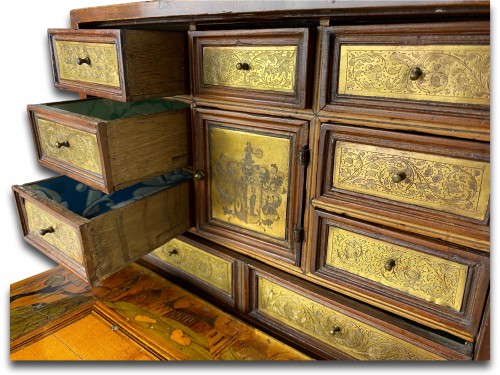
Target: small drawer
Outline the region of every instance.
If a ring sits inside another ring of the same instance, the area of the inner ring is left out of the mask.
[[[420,122],[421,131],[433,131],[466,138],[487,139],[489,135],[490,67],[489,22],[463,22],[443,24],[395,25],[344,27],[343,26],[327,28],[325,33],[323,61],[330,69],[323,82],[322,106],[325,111],[354,113],[358,115],[380,115],[391,118],[391,122],[396,122],[395,118],[404,118]],[[448,123],[450,128],[442,130],[443,126],[428,124],[435,122]]]
[[[108,30],[104,29],[88,30],[49,29],[48,32],[52,58],[54,79],[56,87],[85,94],[122,101],[132,101],[187,93],[186,64],[187,39],[185,33],[132,30]]]
[[[226,250],[219,246],[187,234],[171,240],[143,258],[144,260],[163,271],[178,277],[182,282],[191,284],[196,288],[215,297],[219,300],[233,307],[236,305],[236,294],[238,291],[236,287],[237,279],[237,260]]]
[[[123,103],[106,99],[89,99],[84,100],[28,106],[37,154],[40,164],[107,193],[110,193],[163,173],[190,165],[191,157],[189,110],[187,104],[160,99],[153,99],[128,103]]]
[[[489,284],[489,259],[487,255],[394,231],[320,211],[315,211],[313,227],[315,231],[312,249],[318,249],[311,253],[310,271],[313,277],[329,288],[363,298],[396,313],[449,332],[472,341],[478,331]]]
[[[278,29],[274,30],[208,31],[189,32],[192,43],[194,61],[193,68],[194,95],[217,95],[225,97],[230,96],[232,100],[278,105],[287,107],[304,108],[308,105],[307,98],[308,89],[307,85],[309,42],[309,29]]]
[[[265,324],[277,327],[286,335],[292,337],[294,341],[307,346],[328,358],[366,360],[419,360],[470,359],[470,352],[464,351],[464,346],[429,331],[423,330],[396,318],[383,314],[364,305],[333,293],[325,292],[320,288],[289,276],[279,278],[279,272],[262,268],[252,270],[252,310],[251,315]]]
[[[467,226],[482,229],[478,233],[470,232],[478,243],[460,243],[472,247],[479,246],[485,248],[480,242],[490,241],[487,232],[489,220],[490,171],[488,143],[450,140],[443,138],[429,137],[331,124],[322,124],[321,147],[324,151],[320,162],[322,166],[322,184],[321,199],[327,201],[339,197],[356,197],[359,204],[364,202],[372,208],[383,208],[390,211],[388,215],[408,216],[412,220],[422,226],[422,214],[429,218],[428,227],[430,234],[438,229],[432,222],[434,216],[440,227],[449,225],[450,231],[457,231],[457,237],[465,237]],[[462,223],[463,229],[453,226],[452,221]]]
[[[169,240],[189,229],[192,225],[191,205],[192,195],[191,174],[179,169],[107,195],[65,176],[57,177],[29,184],[13,187],[17,203],[25,238],[28,242],[53,259],[71,270],[94,286],[99,284],[102,280],[143,256]]]

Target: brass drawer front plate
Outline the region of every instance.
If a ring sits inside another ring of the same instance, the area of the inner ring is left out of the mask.
[[[219,289],[228,293],[232,292],[232,263],[197,248],[177,239],[174,239],[153,251],[152,254],[159,259],[178,268]]]
[[[295,93],[296,76],[297,46],[257,46],[253,47],[203,47],[203,81],[204,85],[222,86],[238,88],[245,88],[255,90],[266,90],[290,93]],[[242,69],[239,64],[247,64],[246,69]]]
[[[484,220],[488,207],[490,191],[489,183],[490,177],[489,163],[414,152],[409,152],[387,148],[340,141],[336,143],[333,179],[333,186],[337,188],[429,208],[475,219]],[[399,182],[394,180],[398,175],[402,176]]]
[[[394,46],[380,45],[342,45],[340,49],[340,56],[338,93],[342,95],[351,95],[400,99],[422,100],[452,103],[490,105],[490,46],[476,45]],[[420,68],[420,75],[414,81],[410,78],[412,69]]]
[[[364,360],[442,360],[442,357],[372,327],[353,318],[333,310],[268,280],[259,277],[258,282],[258,310],[290,326],[316,338],[357,359]]]
[[[59,69],[59,78],[67,80],[79,81],[98,84],[115,87],[120,87],[120,81],[117,52],[115,44],[105,43],[87,43],[55,40],[55,47]],[[79,65],[76,60],[80,58],[83,59],[88,58],[91,63],[84,63]]]
[[[211,214],[214,219],[278,239],[285,240],[287,236],[289,181],[292,143],[290,138],[271,135],[265,135],[209,124],[209,157],[211,168]]]
[[[78,234],[75,230],[46,212],[29,201],[25,200],[24,204],[26,212],[29,231],[31,235],[39,238],[55,247],[60,251],[81,265],[83,265],[83,256]],[[53,233],[48,233],[42,236],[40,235],[39,230],[52,227]]]
[[[419,252],[335,227],[329,227],[326,264],[373,281],[434,303],[460,311],[467,278],[468,266]]]
[[[53,122],[38,118],[37,121],[39,132],[40,147],[43,153],[48,156],[94,173],[102,174],[102,169],[99,150],[96,135],[75,129],[70,128]],[[60,142],[67,142],[69,146],[57,147]]]

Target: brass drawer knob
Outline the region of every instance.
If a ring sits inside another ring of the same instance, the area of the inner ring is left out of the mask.
[[[177,254],[178,254],[178,250],[174,248],[175,249],[170,250],[168,253],[169,257],[170,256]]]
[[[39,230],[39,235],[43,236],[47,234],[48,233],[53,233],[55,231],[53,227],[49,226],[49,227],[42,229]]]
[[[236,69],[241,70],[249,70],[249,68],[250,68],[248,63],[237,63],[236,65]]]
[[[205,177],[205,173],[203,171],[199,170],[197,170],[194,174],[194,176],[193,176],[195,180],[203,180]]]
[[[395,267],[396,263],[394,259],[390,259],[388,260],[387,260],[384,266],[384,268],[388,271],[390,271]]]
[[[423,74],[422,70],[418,67],[415,67],[411,69],[410,74],[410,80],[414,81],[419,79],[422,75]]]
[[[405,172],[400,172],[393,174],[391,178],[393,183],[399,183],[403,181],[407,176]]]
[[[69,147],[69,143],[68,141],[65,141],[61,142],[56,142],[56,147],[59,148],[65,147]]]
[[[85,64],[90,65],[90,58],[88,57],[84,57],[86,58],[77,58],[76,62],[77,62],[78,65],[82,65]]]
[[[330,332],[330,334],[334,336],[337,333],[341,331],[341,328],[337,325],[335,325]]]

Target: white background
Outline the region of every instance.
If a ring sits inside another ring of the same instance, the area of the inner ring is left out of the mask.
[[[12,184],[21,184],[42,179],[54,175],[52,171],[38,166],[26,112],[26,105],[73,99],[77,95],[56,89],[53,85],[46,32],[47,28],[66,28],[70,27],[69,14],[70,9],[118,3],[127,1],[93,0],[8,0],[1,3],[0,36],[1,40],[0,75],[0,219],[0,373],[19,373],[71,371],[110,371],[117,368],[121,372],[136,372],[140,369],[135,364],[98,366],[92,365],[79,366],[38,364],[11,364],[8,359],[9,347],[9,308],[8,301],[10,284],[54,267],[55,263],[24,242],[11,188]],[[309,366],[302,364],[287,367],[281,366],[246,365],[228,366],[196,366],[198,371],[209,372],[242,371],[247,373],[269,369],[303,372],[312,370],[316,372],[361,371],[366,370],[379,373],[402,372],[415,373],[448,371],[457,374],[473,371],[490,372],[498,368],[497,335],[493,331],[492,354],[492,364],[474,365],[459,363],[444,366],[432,365],[389,366],[385,364],[337,364],[331,363]],[[167,371],[187,371],[186,365],[170,364],[169,366],[145,365],[140,367],[154,372]],[[496,119],[494,101],[492,101],[492,132],[495,137]],[[493,179],[492,184],[493,204],[496,197],[496,172],[492,170]],[[494,329],[499,321],[494,302],[492,312]],[[495,22],[492,22],[492,45],[496,47],[495,28]],[[497,76],[496,65],[492,64],[492,84]],[[496,165],[494,147],[492,147],[492,164]],[[495,236],[493,231],[493,261],[495,258]],[[492,266],[492,278],[494,283],[496,266]],[[493,48],[492,61],[495,61],[497,49]],[[492,15],[495,15],[494,0],[492,4]],[[493,293],[493,303],[497,294]],[[190,364],[189,370],[195,365]]]

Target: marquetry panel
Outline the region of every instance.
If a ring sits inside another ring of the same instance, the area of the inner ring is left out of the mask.
[[[43,119],[39,118],[37,120],[39,140],[42,153],[48,156],[69,164],[98,174],[102,174],[102,169],[99,148],[96,134],[86,132]]]

